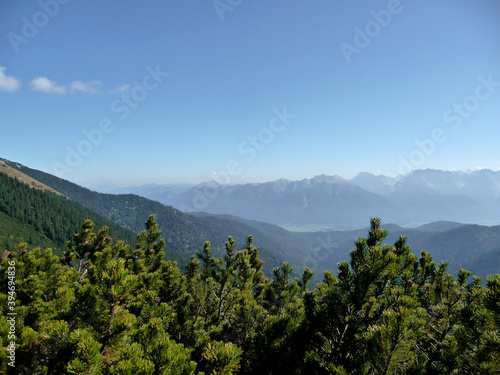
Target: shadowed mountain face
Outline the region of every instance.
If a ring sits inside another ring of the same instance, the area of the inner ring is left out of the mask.
[[[184,211],[202,211],[215,214],[229,214],[280,225],[320,225],[337,229],[347,229],[358,228],[364,225],[367,217],[374,216],[384,217],[388,221],[402,225],[443,220],[466,222],[500,221],[500,172],[482,170],[469,173],[432,170],[419,170],[397,178],[363,173],[348,181],[338,176],[329,176],[323,175],[299,181],[280,180],[258,184],[232,185],[220,185],[214,182],[199,185],[181,194],[160,199],[163,203],[169,204]]]
[[[216,189],[206,186],[199,186],[177,196],[171,204],[176,207],[194,211],[203,211],[215,214],[230,214],[254,220],[258,220],[281,225],[291,224],[296,225],[323,225],[339,229],[343,229],[366,226],[366,217],[377,215],[387,217],[390,221],[391,204],[386,198],[363,189],[356,185],[337,176],[326,176],[322,175],[311,179],[306,179],[299,181],[290,181],[285,179],[259,184],[250,184],[231,186],[216,185]]]
[[[367,217],[378,216],[400,225],[417,225],[422,223],[442,220],[491,224],[500,223],[500,173],[489,170],[480,170],[472,172],[454,172],[427,169],[415,171],[397,178],[363,172],[348,181],[339,176],[322,175],[299,181],[280,180],[262,183],[235,185],[220,185],[213,181],[194,186],[158,185],[114,189],[112,193],[134,193],[176,208],[186,212],[206,212],[216,214],[230,214],[249,219],[259,220],[279,225],[298,226],[312,226],[339,229],[348,229],[359,228],[365,225]]]

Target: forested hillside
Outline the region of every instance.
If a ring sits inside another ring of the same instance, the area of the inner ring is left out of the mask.
[[[47,191],[60,195],[60,193],[44,184],[43,184],[31,177],[27,175],[16,169],[9,166],[4,159],[0,159],[0,172],[5,174],[10,177],[14,178],[28,185],[33,188],[38,190]],[[12,165],[13,163],[8,162]]]
[[[49,245],[58,251],[66,249],[66,243],[71,236],[78,231],[82,223],[87,219],[93,219],[98,226],[108,225],[112,235],[133,244],[135,240],[134,232],[121,227],[79,204],[64,197],[51,192],[33,188],[26,184],[4,174],[0,173],[0,226],[0,235],[3,241],[2,245],[8,250],[21,241],[28,242],[34,245]]]
[[[274,226],[268,224],[266,229],[262,228],[256,229],[244,223],[225,218],[203,217],[196,217],[181,212],[173,208],[151,200],[131,194],[114,195],[97,193],[52,175],[3,159],[6,164],[65,195],[66,196],[119,225],[137,232],[142,230],[145,218],[154,213],[157,221],[164,232],[166,247],[184,255],[190,256],[203,247],[204,242],[208,240],[215,244],[213,250],[214,254],[221,255],[224,250],[223,242],[231,235],[239,242],[244,242],[249,234],[253,234],[258,239],[262,257],[270,268],[280,265],[286,259],[294,265],[301,266],[303,256],[296,251],[294,243],[288,238],[274,233]],[[296,248],[300,248],[301,241]]]
[[[210,242],[187,265],[185,275],[174,263],[164,260],[164,242],[153,215],[146,223],[146,230],[138,234],[138,247],[133,251],[121,241],[112,241],[106,227],[96,232],[93,222],[87,221],[71,243],[71,249],[58,258],[50,250],[30,249],[24,244],[16,251],[4,252],[0,269],[0,284],[16,286],[8,293],[0,292],[1,367],[5,370],[12,359],[12,347],[5,341],[10,328],[6,312],[8,305],[17,313],[15,320],[15,372],[23,374],[349,374],[497,374],[500,370],[500,276],[490,277],[484,287],[478,277],[471,280],[469,271],[461,270],[455,278],[449,274],[445,262],[437,265],[425,250],[419,257],[413,254],[402,236],[392,245],[383,243],[388,233],[380,227],[380,219],[372,219],[368,237],[357,239],[349,261],[339,262],[337,275],[325,271],[322,284],[308,288],[313,273],[307,268],[299,279],[290,277],[293,268],[287,263],[274,269],[270,280],[263,275],[264,265],[251,236],[242,244],[228,238],[223,258],[212,257]]]
[[[449,222],[436,222],[413,228],[405,228],[390,224],[385,225],[389,230],[388,241],[393,242],[401,235],[406,236],[410,247],[418,251],[423,250],[429,251],[437,262],[444,261],[448,262],[450,273],[457,274],[461,267],[471,271],[473,275],[477,275],[484,278],[490,274],[500,273],[500,257],[496,256],[500,248],[500,226],[467,225]],[[352,246],[353,239],[363,235],[366,229],[349,231],[331,231],[308,233],[304,233],[303,236],[309,238],[312,244],[312,249],[307,259],[309,267],[316,266],[315,271],[321,271],[335,269],[338,262],[346,258],[348,249]]]

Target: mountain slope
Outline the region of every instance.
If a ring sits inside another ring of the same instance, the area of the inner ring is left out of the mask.
[[[6,250],[11,250],[16,248],[22,242],[28,243],[31,246],[36,246],[42,248],[51,248],[56,249],[62,245],[53,241],[43,234],[31,227],[26,225],[19,219],[14,218],[1,211],[0,212],[0,256]]]
[[[245,248],[248,235],[253,235],[255,239],[255,245],[261,248],[261,257],[268,265],[267,269],[272,271],[273,267],[280,266],[285,259],[295,266],[301,264],[297,253],[276,239],[241,222],[233,221],[226,218],[202,217],[195,217],[181,212],[175,209],[139,196],[131,194],[118,195],[97,193],[57,177],[13,162],[5,161],[6,164],[47,185],[63,194],[67,197],[100,214],[107,219],[136,232],[143,230],[144,224],[150,214],[154,214],[161,229],[168,248],[185,255],[193,255],[197,251],[202,250],[205,241],[210,241],[213,253],[216,257],[222,255],[227,237],[234,236],[237,248]]]
[[[355,227],[363,227],[371,216],[383,216],[392,222],[391,205],[384,197],[369,192],[337,176],[326,176],[322,175],[299,181],[290,181],[285,179],[259,184],[250,184],[230,186],[220,186],[216,194],[211,194],[209,189],[203,186],[194,188],[177,196],[174,206],[216,214],[227,214],[280,225],[294,224],[323,225],[338,229],[343,229]]]
[[[44,184],[43,184],[27,175],[12,167],[6,164],[5,159],[0,159],[0,173],[3,173],[12,178],[16,179],[32,188],[44,191],[48,191],[56,194],[61,195],[60,193]]]
[[[193,184],[169,184],[165,185],[155,184],[145,184],[147,185],[125,187],[107,186],[98,186],[94,188],[95,191],[103,193],[114,194],[133,194],[157,201],[168,206],[177,195],[186,191],[193,187]]]
[[[407,236],[407,243],[411,248],[413,253],[420,256],[422,250],[429,251],[435,262],[447,261],[449,265],[448,271],[456,276],[460,268],[468,269],[475,275],[485,277],[489,274],[500,273],[499,245],[500,241],[500,226],[465,225],[456,223],[437,222],[414,228],[404,228],[389,224],[382,227],[390,232],[385,243],[393,244],[400,235]],[[321,273],[325,270],[335,269],[338,262],[348,259],[349,253],[354,247],[355,238],[363,236],[367,228],[358,230],[346,231],[334,231],[310,233],[304,234],[314,239],[314,244],[306,258],[307,265],[313,268],[316,273]]]
[[[419,186],[425,186],[430,187],[433,191],[443,194],[461,194],[473,198],[496,198],[500,196],[500,171],[495,172],[487,169],[478,170],[470,172],[446,171],[431,169],[416,170],[409,173],[403,177],[403,180]]]
[[[330,176],[322,175],[299,181],[279,180],[270,182],[239,185],[219,185],[215,182],[203,183],[186,191],[186,186],[177,186],[175,193],[168,186],[149,185],[133,188],[126,188],[121,191],[140,195],[172,206],[185,212],[207,212],[213,214],[226,214],[291,227],[315,227],[348,230],[365,226],[370,216],[379,216],[390,222],[405,226],[409,226],[437,221],[448,221],[487,224],[500,224],[500,171],[482,170],[470,172],[456,172],[427,169],[413,171],[405,175],[395,178],[363,172],[348,181],[338,176]]]
[[[214,182],[199,185],[188,191],[171,198],[171,205],[185,211],[202,211],[214,214],[227,214],[280,225],[297,226],[319,226],[342,230],[363,227],[371,216],[383,217],[386,221],[404,225],[440,221],[470,222],[479,223],[500,223],[500,172],[485,170],[470,172],[454,172],[427,169],[413,171],[397,178],[361,173],[349,181],[345,180],[338,176],[329,176],[323,175],[299,181],[280,180],[256,184],[234,185],[219,185]]]
[[[375,175],[371,173],[365,172],[361,172],[356,176],[349,181],[354,184],[374,194],[387,195],[391,193],[395,184],[397,181],[397,179],[381,175]]]
[[[81,225],[88,219],[92,219],[98,227],[108,226],[112,237],[121,239],[133,245],[136,240],[136,233],[121,227],[79,204],[49,190],[45,189],[41,190],[32,186],[40,187],[39,183],[21,176],[19,171],[15,179],[0,171],[0,236],[3,240],[3,249],[8,249],[22,241],[35,245],[45,247],[51,247],[57,252],[66,249],[66,241],[81,230]]]

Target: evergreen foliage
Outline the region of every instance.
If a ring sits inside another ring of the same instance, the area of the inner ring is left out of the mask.
[[[38,239],[46,239],[47,241],[40,241],[44,245],[51,244],[59,250],[65,247],[66,242],[73,234],[79,230],[81,223],[90,217],[99,226],[109,225],[113,235],[129,242],[135,242],[134,232],[125,229],[101,217],[94,212],[73,201],[50,192],[34,189],[12,177],[0,172],[0,212],[5,214],[10,220],[20,224],[16,229],[25,228],[25,232],[31,229],[29,236]],[[24,242],[30,241],[28,236]],[[9,222],[5,218],[4,223]]]
[[[67,245],[68,249],[60,256],[54,255],[51,249],[30,248],[24,243],[15,250],[5,252],[0,267],[0,283],[7,286],[9,261],[16,263],[16,371],[21,374],[391,374],[495,374],[500,372],[500,275],[490,276],[484,286],[478,277],[470,278],[470,272],[462,269],[455,278],[448,273],[446,263],[436,264],[425,250],[417,258],[401,236],[393,245],[383,243],[387,235],[378,218],[372,219],[368,237],[357,239],[349,261],[339,263],[337,275],[326,271],[322,283],[310,288],[311,271],[307,268],[300,277],[292,278],[293,268],[286,262],[273,270],[271,279],[263,275],[264,266],[252,236],[240,248],[231,236],[225,244],[225,253],[219,258],[213,257],[209,241],[191,260],[183,274],[175,262],[165,260],[165,243],[155,217],[151,215],[145,224],[145,230],[138,234],[136,248],[111,238],[107,226],[96,231],[93,221],[87,220]],[[6,354],[8,325],[6,312],[8,296],[2,288],[0,295],[1,370],[7,369]]]
[[[66,247],[66,242],[80,229],[81,223],[90,220],[99,227],[107,226],[111,236],[121,239],[133,245],[137,242],[136,232],[121,226],[76,202],[54,193],[35,189],[5,174],[0,172],[0,247],[1,251],[13,249],[18,243],[23,242],[43,248],[51,247],[54,253],[59,255]],[[185,264],[189,258],[167,248],[165,251],[169,258]]]

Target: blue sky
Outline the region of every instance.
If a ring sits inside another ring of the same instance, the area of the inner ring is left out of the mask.
[[[314,1],[310,2],[289,1],[209,0],[148,1],[46,0],[26,2],[3,0],[0,5],[0,156],[87,186],[110,184],[133,185],[148,183],[198,183],[216,177],[222,182],[268,181],[280,178],[301,179],[324,173],[350,178],[362,171],[394,175],[416,168],[456,169],[500,168],[498,145],[500,137],[500,2],[493,0]]]

